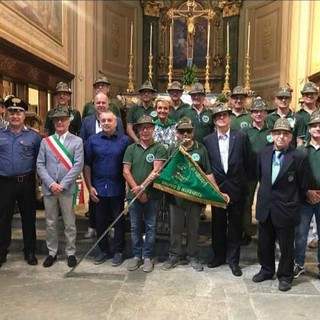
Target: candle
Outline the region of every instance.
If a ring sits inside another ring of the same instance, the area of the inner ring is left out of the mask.
[[[152,24],[150,24],[150,44],[149,55],[152,55]]]
[[[130,38],[130,55],[132,55],[133,51],[133,22],[131,22]]]
[[[229,23],[227,23],[227,55],[229,55]]]
[[[169,42],[170,40],[169,47],[169,53],[170,57],[173,57],[173,27],[171,23],[170,25],[170,35],[169,35],[170,37]]]
[[[250,45],[250,23],[249,21],[248,28],[248,32],[247,47],[247,55],[249,55]]]
[[[207,55],[209,55],[210,41],[210,22],[208,19],[208,25],[207,40]]]

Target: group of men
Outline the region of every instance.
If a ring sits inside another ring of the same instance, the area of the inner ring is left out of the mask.
[[[40,135],[22,125],[27,107],[22,100],[14,97],[6,101],[8,124],[0,132],[0,181],[7,193],[6,201],[0,201],[0,265],[6,261],[11,235],[12,208],[17,200],[20,209],[24,235],[24,251],[27,262],[32,265],[37,264],[35,254],[35,206],[30,202],[36,169],[42,181],[46,219],[47,245],[49,254],[43,263],[43,267],[50,267],[56,261],[58,249],[57,226],[58,217],[60,212],[65,225],[66,249],[69,267],[74,267],[77,263],[75,255],[75,217],[72,207],[74,184],[76,179],[82,171],[89,192],[90,232],[100,237],[112,222],[123,210],[126,197],[130,216],[133,257],[128,264],[128,270],[133,271],[143,265],[144,272],[150,272],[154,269],[153,258],[156,236],[156,221],[161,192],[153,187],[152,182],[157,178],[163,166],[174,154],[179,144],[186,150],[228,202],[226,209],[212,207],[212,238],[213,260],[207,264],[210,269],[227,263],[235,276],[242,276],[242,271],[239,265],[241,245],[249,243],[253,234],[251,209],[258,182],[260,183],[257,196],[256,217],[259,222],[258,258],[262,268],[253,278],[254,283],[273,278],[275,271],[274,247],[278,239],[281,253],[277,274],[280,291],[290,290],[293,277],[304,273],[305,251],[310,222],[314,214],[320,223],[320,178],[316,168],[319,163],[320,115],[316,104],[318,89],[314,83],[308,81],[301,92],[304,102],[303,108],[295,113],[290,108],[292,90],[288,87],[281,87],[277,90],[275,100],[277,109],[270,113],[268,103],[260,98],[254,98],[249,109],[245,107],[247,94],[241,86],[234,87],[229,104],[218,102],[211,108],[205,105],[205,91],[201,83],[193,84],[189,93],[192,105],[184,103],[181,98],[184,90],[179,82],[175,81],[167,88],[170,98],[170,124],[175,122],[176,140],[168,149],[161,142],[154,139],[157,112],[153,102],[155,91],[150,81],[144,82],[139,90],[141,102],[128,110],[125,135],[122,121],[116,107],[109,103],[108,92],[110,84],[105,76],[100,76],[94,81],[95,96],[93,101],[85,106],[82,122],[78,111],[70,107],[71,90],[63,82],[57,85],[56,96],[58,105],[49,112],[45,127],[49,136],[41,140]],[[204,269],[198,258],[198,228],[202,205],[170,195],[167,200],[169,204],[171,227],[169,257],[161,269],[170,270],[182,261],[187,261],[197,272]],[[99,251],[94,260],[94,264],[99,264],[112,257],[112,266],[118,266],[123,262],[125,245],[125,222],[123,216],[115,225],[115,233],[111,249],[108,236],[99,243]],[[188,239],[186,248],[183,252],[181,239],[185,218]]]

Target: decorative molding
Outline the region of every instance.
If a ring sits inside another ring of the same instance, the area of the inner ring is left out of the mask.
[[[143,7],[144,11],[144,15],[148,16],[159,17],[160,17],[160,12],[161,10],[164,6],[164,1],[146,0],[141,0],[141,3]]]

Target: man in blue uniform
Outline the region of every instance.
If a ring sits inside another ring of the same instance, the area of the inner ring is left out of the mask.
[[[19,98],[12,97],[5,101],[5,105],[7,109],[8,121],[8,125],[0,130],[0,188],[2,191],[0,203],[0,268],[6,261],[7,255],[11,240],[11,223],[16,202],[18,203],[19,209],[21,215],[24,246],[23,250],[25,259],[29,265],[36,265],[38,262],[35,255],[36,243],[36,230],[35,226],[36,214],[35,175],[35,164],[39,149],[41,140],[41,136],[33,130],[27,128],[24,124],[25,116],[25,112],[28,108],[27,104]]]

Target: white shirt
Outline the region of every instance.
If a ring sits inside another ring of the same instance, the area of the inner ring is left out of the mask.
[[[230,130],[229,130],[224,134],[219,133],[219,131],[217,132],[218,136],[218,139],[220,154],[222,165],[225,172],[226,174],[228,170],[228,162],[229,150],[229,146]]]
[[[62,135],[59,136],[56,132],[56,134],[59,140],[63,145],[65,140],[67,133],[68,135],[68,131]]]

